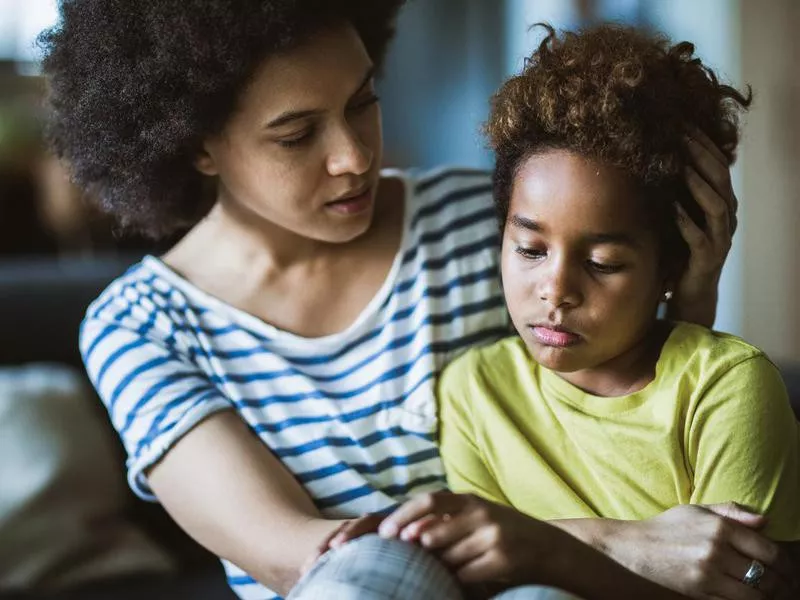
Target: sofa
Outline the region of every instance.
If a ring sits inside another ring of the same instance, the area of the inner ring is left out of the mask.
[[[111,485],[120,498],[110,516],[106,505],[105,526],[94,524],[90,534],[104,537],[110,519],[119,521],[147,552],[139,552],[138,560],[117,571],[107,568],[95,578],[91,575],[69,585],[38,585],[3,590],[3,570],[0,564],[0,600],[141,599],[193,598],[199,600],[232,600],[234,596],[227,587],[223,573],[216,559],[182,532],[159,506],[137,500],[123,483],[123,453],[99,400],[93,397],[80,408],[92,423],[73,445],[77,452],[86,451],[87,436],[102,434],[105,444],[114,444],[106,454],[111,457],[114,482],[87,497],[94,499]],[[25,368],[37,368],[46,373],[57,373],[56,380],[69,382],[84,377],[77,347],[78,327],[87,306],[109,282],[139,258],[136,254],[110,254],[87,258],[57,259],[50,257],[22,257],[0,261],[0,317],[2,321],[2,343],[0,347],[0,367],[19,373],[31,373]],[[800,367],[799,363],[780,365],[787,384],[796,414],[800,415]],[[53,416],[55,427],[75,420],[80,410],[61,408],[65,416]],[[7,468],[0,465],[0,486],[16,486]],[[21,460],[40,465],[46,457],[21,455]],[[44,537],[42,553],[52,550],[52,538]],[[0,536],[0,558],[9,541]],[[35,437],[35,433],[27,431],[20,434],[20,440]],[[61,505],[68,506],[71,500],[60,494]],[[62,522],[65,531],[74,531],[74,525]],[[47,519],[47,513],[39,513],[37,523]],[[62,575],[67,566],[53,567]],[[6,552],[18,553],[18,548],[7,548]],[[92,464],[84,464],[85,470],[93,470]],[[3,518],[0,514],[0,535],[3,529]],[[9,457],[0,454],[0,462]],[[73,375],[64,376],[65,368]]]
[[[60,259],[49,256],[18,257],[0,261],[0,313],[2,336],[0,346],[0,369],[17,384],[16,393],[9,394],[0,377],[0,396],[4,388],[11,404],[20,409],[42,400],[29,389],[46,387],[54,410],[42,411],[23,421],[19,410],[4,412],[0,397],[0,510],[12,514],[0,515],[0,599],[7,600],[193,599],[202,600],[234,600],[218,560],[183,533],[160,506],[136,499],[124,481],[124,454],[104,409],[86,381],[77,345],[78,326],[88,305],[109,282],[140,257],[135,254],[109,254],[101,257]],[[31,488],[29,473],[52,463],[51,482],[37,482],[37,490],[22,508],[8,507],[8,491]],[[7,452],[3,453],[3,436],[9,445],[14,434],[9,419],[26,424],[26,432],[17,432],[14,449],[30,440],[30,450],[18,454],[16,459],[27,467],[14,470]],[[60,464],[41,452],[46,438],[78,437],[82,439],[60,439],[50,445],[75,458],[87,474],[76,473],[73,464]],[[19,558],[37,540],[35,532],[45,526],[56,536],[41,535],[41,560]],[[64,384],[87,390],[91,398],[79,404],[63,393]],[[83,556],[81,577],[71,577],[65,571],[80,563]],[[105,544],[114,555],[107,560],[96,554]],[[16,574],[9,572],[9,557],[19,562]],[[27,534],[24,520],[20,525],[20,514],[31,520]],[[97,575],[86,571],[86,564],[97,566]],[[80,501],[93,506],[83,511],[78,505]],[[71,486],[68,477],[76,480]]]

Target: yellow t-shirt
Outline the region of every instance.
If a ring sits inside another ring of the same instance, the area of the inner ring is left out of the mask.
[[[469,351],[445,369],[439,384],[441,450],[450,487],[456,491],[476,493],[541,519],[596,517],[632,520],[648,518],[678,504],[736,501],[768,516],[767,536],[784,541],[800,540],[800,426],[794,416],[779,371],[760,350],[735,337],[690,324],[677,323],[661,351],[654,380],[638,392],[620,397],[597,397],[584,392],[533,361],[520,338],[508,338],[493,345]]]

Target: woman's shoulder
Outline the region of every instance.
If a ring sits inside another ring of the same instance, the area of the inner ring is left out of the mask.
[[[188,282],[180,282],[181,278],[154,256],[146,256],[140,261],[132,265],[121,275],[112,281],[88,307],[81,328],[81,339],[87,338],[89,330],[117,328],[130,331],[146,333],[150,337],[167,338],[186,326],[186,321],[204,314],[207,309],[200,298],[193,297]]]
[[[491,173],[485,170],[456,167],[439,167],[434,169],[401,171],[387,171],[383,174],[388,176],[395,174],[405,181],[413,222],[445,220],[458,216],[464,216],[472,211],[492,208],[491,194],[492,190]]]

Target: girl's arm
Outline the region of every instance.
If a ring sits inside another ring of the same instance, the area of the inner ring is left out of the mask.
[[[722,598],[736,598],[748,593],[747,588],[739,581],[746,571],[750,560],[757,559],[768,568],[758,588],[772,598],[794,598],[791,594],[796,585],[797,564],[780,544],[770,540],[757,531],[766,523],[765,517],[751,513],[732,503],[706,506],[682,505],[671,509],[654,518],[641,521],[622,521],[607,519],[571,519],[550,522],[637,573],[692,598],[703,598],[709,595]]]
[[[736,214],[738,203],[732,186],[728,160],[709,138],[700,131],[694,130],[687,138],[687,148],[693,162],[687,169],[686,181],[690,191],[706,217],[706,226],[701,230],[677,203],[678,227],[690,250],[689,263],[681,279],[676,285],[672,301],[668,303],[667,317],[672,320],[687,321],[710,327],[714,324],[718,298],[718,288],[722,270],[732,243],[732,238],[737,226]]]

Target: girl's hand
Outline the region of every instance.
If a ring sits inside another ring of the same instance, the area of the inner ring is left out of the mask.
[[[451,567],[461,581],[465,583],[492,581],[515,583],[534,581],[545,581],[551,576],[546,571],[548,549],[553,546],[553,537],[561,534],[557,529],[543,522],[531,518],[511,508],[499,505],[470,494],[454,494],[450,492],[420,495],[407,502],[383,521],[379,528],[379,534],[385,537],[399,537],[407,541],[417,541],[425,548],[436,552],[442,561]]]
[[[606,551],[611,557],[638,574],[688,597],[697,599],[754,600],[765,598],[798,598],[792,564],[776,544],[759,534],[757,529],[764,526],[765,519],[732,504],[710,506],[682,505],[671,509],[654,518],[636,522],[616,522],[616,532],[605,540]],[[746,585],[741,581],[753,559],[765,564],[766,570],[757,590]]]
[[[732,237],[736,229],[738,202],[732,187],[728,160],[709,138],[699,130],[695,130],[687,140],[687,147],[693,162],[686,170],[686,179],[689,189],[700,208],[705,212],[706,228],[700,229],[677,203],[678,226],[691,251],[686,271],[677,285],[669,313],[670,318],[692,322],[711,327],[715,319],[720,275],[732,243]]]

